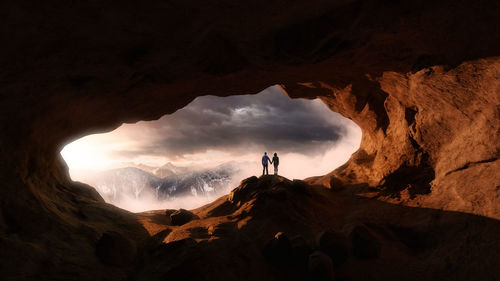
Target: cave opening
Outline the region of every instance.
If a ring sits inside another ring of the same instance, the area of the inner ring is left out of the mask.
[[[279,86],[272,86],[257,94],[224,97],[200,96],[182,109],[153,121],[142,121],[132,124],[124,124],[112,132],[86,136],[66,145],[60,152],[68,166],[72,180],[83,182],[93,186],[107,202],[129,211],[138,212],[156,209],[195,208],[210,202],[232,190],[243,179],[254,175],[258,176],[262,174],[261,158],[264,151],[272,158],[275,152],[279,157],[279,175],[292,179],[301,179],[325,174],[344,164],[359,147],[361,140],[361,130],[354,122],[331,110],[319,99],[290,99]],[[269,165],[269,174],[273,174],[273,165]]]

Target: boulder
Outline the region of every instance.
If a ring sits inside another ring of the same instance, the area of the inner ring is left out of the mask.
[[[290,241],[292,249],[292,256],[294,263],[300,266],[305,266],[307,265],[308,257],[311,251],[311,248],[309,244],[305,238],[299,235],[292,238]]]
[[[348,259],[349,253],[349,239],[343,234],[339,232],[328,230],[330,231],[325,231],[321,233],[318,237],[317,244],[319,249],[328,255],[332,260],[334,265],[339,265],[344,263]]]
[[[199,217],[193,213],[187,210],[183,209],[180,209],[170,214],[171,222],[172,226],[173,225],[179,226],[187,223],[195,219],[199,219]]]
[[[172,209],[166,209],[165,212],[166,216],[171,217],[169,216],[178,210]]]
[[[361,258],[367,259],[371,258],[375,258],[379,256],[381,251],[381,243],[378,238],[374,235],[373,231],[369,229],[366,225],[358,225],[354,227],[349,236],[351,241],[353,252],[356,257]]]
[[[332,259],[326,254],[320,251],[315,251],[309,256],[308,263],[308,271],[310,280],[319,281],[334,281],[334,272]]]
[[[291,265],[292,257],[292,245],[287,235],[282,232],[278,232],[273,239],[268,242],[263,250],[263,254],[270,262],[279,267],[285,267]]]
[[[110,231],[103,233],[96,246],[96,254],[99,259],[104,263],[110,265],[122,267],[122,266],[126,266],[131,264],[136,254],[136,248],[134,242],[117,232]]]
[[[238,187],[232,190],[229,195],[228,200],[232,203],[237,203],[247,197],[250,193],[254,192],[257,188],[259,180],[257,177],[253,176],[243,180]]]

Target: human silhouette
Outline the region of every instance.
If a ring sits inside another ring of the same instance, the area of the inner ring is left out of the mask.
[[[277,154],[278,153],[274,153],[273,160],[272,158],[271,164],[275,165],[274,166],[274,175],[278,175],[278,168],[279,162],[279,158]]]
[[[271,163],[272,163],[270,159],[267,155],[267,152],[264,152],[264,154],[262,158],[263,171],[263,175],[268,175],[268,162]]]

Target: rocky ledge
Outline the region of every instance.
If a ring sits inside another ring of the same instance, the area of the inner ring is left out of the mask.
[[[468,280],[472,277],[485,280],[500,273],[496,265],[497,258],[496,253],[500,248],[495,234],[500,230],[499,221],[477,216],[454,212],[399,206],[361,197],[355,197],[349,192],[334,192],[321,186],[311,186],[300,180],[292,181],[278,176],[249,177],[229,194],[210,204],[192,211],[200,218],[179,226],[172,225],[166,217],[164,210],[138,214],[144,226],[153,236],[139,252],[132,270],[131,280],[368,280]]]

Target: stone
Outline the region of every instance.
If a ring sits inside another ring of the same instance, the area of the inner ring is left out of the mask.
[[[363,225],[358,225],[354,227],[349,236],[351,240],[353,252],[356,257],[366,259],[375,258],[379,256],[381,251],[381,243],[378,239],[367,226]]]
[[[191,212],[187,210],[183,209],[180,209],[170,214],[171,222],[172,225],[179,226],[187,223],[195,219],[199,219],[198,216]]]
[[[308,257],[311,251],[311,248],[307,240],[303,237],[299,235],[294,237],[290,240],[290,241],[292,249],[292,255],[293,261],[296,265],[301,266],[306,266],[307,264]]]
[[[177,211],[176,209],[166,209],[165,212],[166,216],[170,217],[170,215]]]
[[[339,232],[329,230],[321,233],[318,237],[317,245],[320,250],[327,254],[331,258],[334,265],[340,265],[344,263],[348,259],[349,255],[349,239],[343,234]]]
[[[320,251],[315,251],[309,256],[308,265],[308,271],[310,280],[319,281],[331,281],[335,280],[334,276],[334,272],[333,263],[330,257],[326,254]]]
[[[130,265],[134,259],[136,254],[136,248],[135,244],[131,240],[116,232],[111,231],[103,233],[96,246],[96,254],[101,261],[106,264],[120,267]]]
[[[217,236],[222,237],[227,236],[237,230],[237,223],[235,222],[224,222],[226,223],[221,223],[216,225],[212,225],[208,227],[208,234],[212,236]]]
[[[263,250],[263,254],[270,262],[279,267],[283,267],[290,266],[292,259],[292,246],[290,241],[287,235],[283,232],[279,232],[268,242]]]

